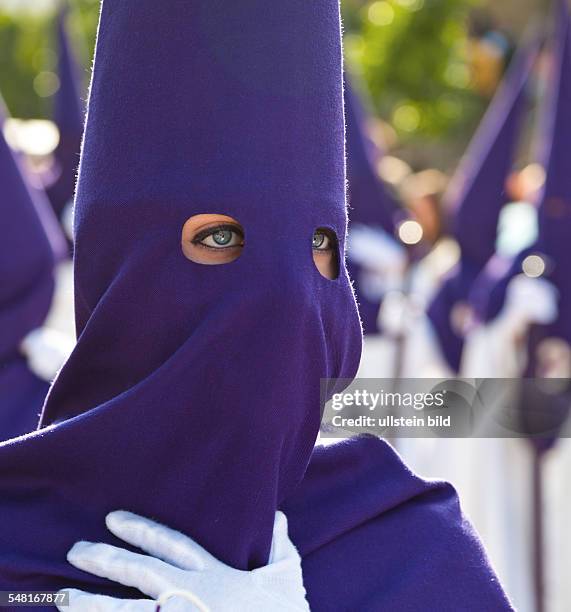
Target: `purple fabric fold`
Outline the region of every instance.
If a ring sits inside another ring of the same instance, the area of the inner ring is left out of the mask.
[[[49,388],[49,383],[39,378],[30,371],[27,362],[23,356],[18,355],[0,365],[0,440],[7,440],[34,431],[36,428],[44,401]]]

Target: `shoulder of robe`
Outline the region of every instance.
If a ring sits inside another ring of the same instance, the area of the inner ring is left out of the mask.
[[[318,524],[323,512],[330,513],[327,529],[316,529],[310,543],[305,541],[307,551],[316,548],[326,543],[325,534],[334,539],[344,531],[408,504],[416,505],[420,503],[429,509],[440,508],[440,503],[434,505],[434,501],[438,499],[447,506],[449,511],[455,510],[460,513],[457,495],[450,484],[440,481],[426,481],[415,474],[407,467],[394,449],[384,440],[368,435],[362,435],[327,446],[317,446],[312,455],[305,477],[292,495],[288,497],[283,507],[290,523],[290,530],[295,529],[296,525],[292,526],[298,516],[306,523],[310,521]],[[318,541],[317,534],[323,537]]]
[[[360,610],[426,610],[427,600],[432,599],[437,610],[512,610],[474,530],[464,516],[455,490],[450,484],[440,481],[426,481],[413,474],[387,442],[368,436],[362,436],[346,442],[316,450],[303,482],[282,508],[288,517],[291,538],[302,556],[304,573],[310,583],[326,569],[330,586],[341,600],[353,590],[352,608],[357,602]],[[311,609],[320,609],[324,605],[315,594]]]

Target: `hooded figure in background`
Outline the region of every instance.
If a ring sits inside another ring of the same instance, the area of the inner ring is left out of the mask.
[[[467,302],[470,288],[477,275],[494,252],[498,220],[501,209],[506,202],[505,184],[512,166],[520,133],[520,123],[526,100],[526,87],[537,51],[537,44],[523,48],[514,59],[504,82],[497,93],[453,179],[445,197],[453,222],[453,233],[460,247],[460,258],[458,264],[448,275],[427,309],[430,330],[419,330],[418,334],[422,336],[429,334],[437,344],[430,353],[438,355],[435,360],[443,361],[443,367],[450,372],[458,372],[463,348],[463,328],[466,322]],[[419,354],[413,338],[411,337],[411,353]],[[417,374],[422,370],[417,363],[413,369]]]
[[[56,33],[58,52],[58,74],[60,85],[54,99],[54,120],[59,132],[59,141],[54,153],[54,164],[47,176],[43,177],[44,187],[50,202],[57,216],[69,236],[72,225],[72,206],[84,125],[84,105],[81,98],[83,89],[81,84],[80,73],[66,28],[66,21],[68,13],[67,3],[62,3],[56,18]],[[71,242],[71,235],[67,238]]]
[[[364,108],[349,78],[345,74],[345,101],[348,191],[350,224],[348,240],[347,267],[354,284],[365,339],[358,377],[389,377],[394,374],[395,352],[395,343],[393,338],[382,332],[379,321],[379,313],[383,299],[387,293],[401,288],[407,263],[407,253],[394,237],[399,213],[402,217],[402,210],[381,180],[376,169],[381,152],[368,133]]]
[[[346,75],[345,86],[345,107],[347,138],[347,170],[350,226],[348,260],[348,269],[355,282],[355,288],[364,334],[373,335],[380,333],[377,321],[383,295],[389,290],[397,286],[405,266],[406,254],[394,237],[401,207],[391,195],[377,173],[376,167],[380,156],[378,148],[367,133],[365,112],[356,92]]]
[[[571,450],[568,438],[568,417],[571,393],[568,382],[571,374],[571,287],[568,268],[571,251],[571,191],[568,183],[571,170],[568,153],[571,124],[568,111],[571,100],[571,27],[568,5],[562,1],[555,3],[555,29],[549,86],[543,103],[540,158],[546,174],[538,206],[538,236],[532,245],[510,260],[494,257],[472,291],[471,300],[478,323],[468,337],[466,363],[474,370],[477,366],[484,377],[491,368],[496,377],[549,377],[558,388],[546,386],[548,393],[542,392],[540,385],[527,385],[514,412],[514,424],[518,430],[537,436],[519,452],[526,451],[527,469],[520,479],[531,481],[531,456],[535,455],[542,469],[550,475],[544,479],[542,524],[545,531],[544,574],[550,577],[546,587],[551,605],[564,608],[569,600],[569,589],[565,572],[571,553],[571,549],[559,535],[567,519],[571,502],[565,487],[560,486],[567,477]],[[531,493],[527,490],[520,507],[528,507]],[[531,523],[531,508],[526,521]],[[546,452],[555,446],[554,452]]]
[[[539,46],[535,43],[523,47],[516,56],[448,190],[446,198],[453,205],[454,233],[460,248],[459,262],[448,274],[429,306],[426,315],[412,329],[407,339],[404,370],[408,376],[450,377],[459,373],[467,377],[484,376],[474,370],[466,369],[461,361],[464,342],[464,330],[469,318],[468,299],[473,282],[495,249],[498,220],[502,208],[506,201],[505,184],[513,162],[527,95],[526,89]],[[521,454],[504,440],[451,438],[447,439],[398,439],[398,449],[413,468],[425,477],[447,478],[459,490],[464,508],[480,533],[503,582],[518,608],[526,609],[532,597],[527,560],[529,556],[525,538],[520,538],[520,530],[529,526],[521,512],[510,512],[512,500],[527,495],[526,484],[517,476],[526,470],[526,457],[517,465]]]
[[[541,112],[539,136],[542,149],[539,156],[546,170],[546,180],[538,209],[538,235],[530,246],[510,259],[497,253],[490,259],[470,289],[469,302],[475,320],[467,336],[460,371],[461,376],[482,379],[491,378],[516,379],[524,375],[568,377],[565,365],[569,354],[565,347],[565,317],[569,307],[558,309],[559,296],[565,294],[568,250],[571,228],[566,221],[565,204],[568,200],[567,144],[570,132],[567,110],[571,102],[568,10],[564,3],[557,3],[557,26],[554,38],[552,68]],[[441,469],[433,468],[434,452],[426,451],[428,470],[423,471],[411,454],[404,454],[423,475],[443,474],[459,488],[466,510],[482,537],[505,585],[518,609],[534,610],[532,559],[532,481],[534,449],[523,439],[483,439],[463,442],[455,453],[463,458],[461,464],[448,458]],[[535,397],[529,384],[519,404],[517,398],[508,403],[513,407],[515,431],[523,432],[543,427],[553,435],[535,439],[534,444],[539,449],[547,448],[556,438],[557,429],[567,414],[568,394]],[[550,365],[564,366],[562,370],[534,370],[540,358]],[[560,512],[568,514],[569,502],[562,503],[560,491],[552,496],[560,501],[551,508],[561,508]],[[553,561],[548,576],[561,572],[559,557],[549,557]],[[563,524],[550,510],[545,525]],[[558,212],[554,215],[549,212],[553,201]],[[557,459],[555,470],[561,470],[563,464]],[[490,381],[493,396],[495,384]],[[554,478],[547,482],[563,482]],[[551,593],[554,602],[559,596]],[[479,391],[486,393],[485,384]],[[508,387],[506,381],[497,384]]]
[[[165,8],[150,0],[103,0],[76,207],[75,281],[78,345],[50,391],[38,432],[0,446],[0,588],[49,590],[70,587],[117,597],[139,597],[152,580],[115,582],[72,567],[65,556],[78,539],[120,545],[104,528],[106,513],[123,508],[154,519],[193,538],[222,564],[241,570],[261,569],[274,557],[271,548],[276,510],[281,507],[290,519],[292,538],[303,557],[304,584],[312,610],[426,609],[427,601],[435,601],[434,609],[501,610],[511,609],[477,540],[460,511],[453,489],[442,483],[426,483],[409,472],[385,443],[369,436],[312,453],[320,422],[320,378],[353,378],[360,358],[361,334],[354,297],[344,264],[346,216],[340,15],[338,0],[231,3],[208,0],[179,0]],[[338,273],[323,276],[316,261],[326,241]],[[188,233],[205,215],[224,216],[226,222]],[[341,389],[336,383],[325,388],[326,396]],[[218,596],[230,587],[217,581]]]
[[[485,345],[496,357],[488,367],[494,368],[495,376],[568,378],[571,374],[571,285],[567,268],[570,253],[571,227],[571,190],[569,186],[571,167],[568,160],[567,145],[571,131],[571,121],[567,112],[571,99],[571,29],[569,11],[565,2],[556,2],[556,30],[552,51],[551,75],[548,93],[544,98],[541,160],[546,172],[544,185],[539,199],[537,239],[509,262],[496,258],[491,261],[471,296],[478,326],[473,332],[471,342],[479,345],[480,362]],[[557,438],[558,429],[564,422],[567,414],[566,401],[563,397],[559,409],[552,397],[543,416],[539,406],[521,413],[521,425],[533,434],[546,433],[534,440],[537,447],[546,451]],[[471,362],[477,361],[478,350],[474,349]],[[504,348],[498,351],[500,342]]]
[[[51,306],[54,289],[54,269],[58,255],[62,253],[65,244],[57,222],[42,192],[30,188],[24,175],[25,171],[1,133],[6,115],[3,103],[0,99],[0,183],[2,187],[0,206],[3,233],[0,251],[0,441],[35,430],[49,385],[62,361],[52,334],[42,329]]]

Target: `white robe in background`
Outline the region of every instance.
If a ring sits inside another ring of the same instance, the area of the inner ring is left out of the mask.
[[[481,536],[493,565],[519,612],[534,612],[533,596],[532,551],[531,479],[533,455],[529,443],[518,439],[450,439],[398,440],[398,447],[407,462],[422,476],[447,479],[457,488],[463,508]],[[497,318],[488,325],[476,327],[466,339],[460,374],[461,378],[515,378],[520,376],[526,364],[521,355],[530,322],[549,322],[556,314],[556,298],[553,288],[540,279],[519,277],[510,284],[505,307]],[[452,373],[446,367],[428,318],[424,316],[412,328],[408,341],[406,373],[409,377],[418,372],[417,376],[446,377]],[[426,366],[419,365],[424,360]]]

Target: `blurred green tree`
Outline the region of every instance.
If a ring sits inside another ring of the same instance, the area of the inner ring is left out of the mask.
[[[477,0],[344,0],[345,46],[347,64],[351,72],[356,73],[366,85],[378,113],[395,128],[401,139],[443,137],[459,130],[469,130],[481,112],[484,101],[470,88],[470,71],[468,53],[468,15]]]
[[[0,90],[11,113],[15,116],[25,118],[46,118],[51,116],[52,98],[59,84],[53,74],[57,71],[57,48],[55,33],[54,11],[37,12],[28,10],[14,11],[0,9]],[[80,63],[85,67],[85,84],[87,88],[88,72],[97,27],[99,0],[72,0],[70,4],[69,23],[70,36]]]
[[[477,0],[342,0],[347,62],[351,70],[362,78],[368,89],[378,113],[394,127],[402,140],[441,137],[471,128],[482,110],[483,101],[471,90],[466,48],[468,39],[467,18],[469,10]],[[54,33],[54,12],[8,11],[0,9],[0,89],[12,114],[21,117],[49,117],[57,82],[53,75],[56,69],[57,55]],[[97,26],[99,0],[70,0],[69,27],[72,41],[85,68],[86,87]]]

